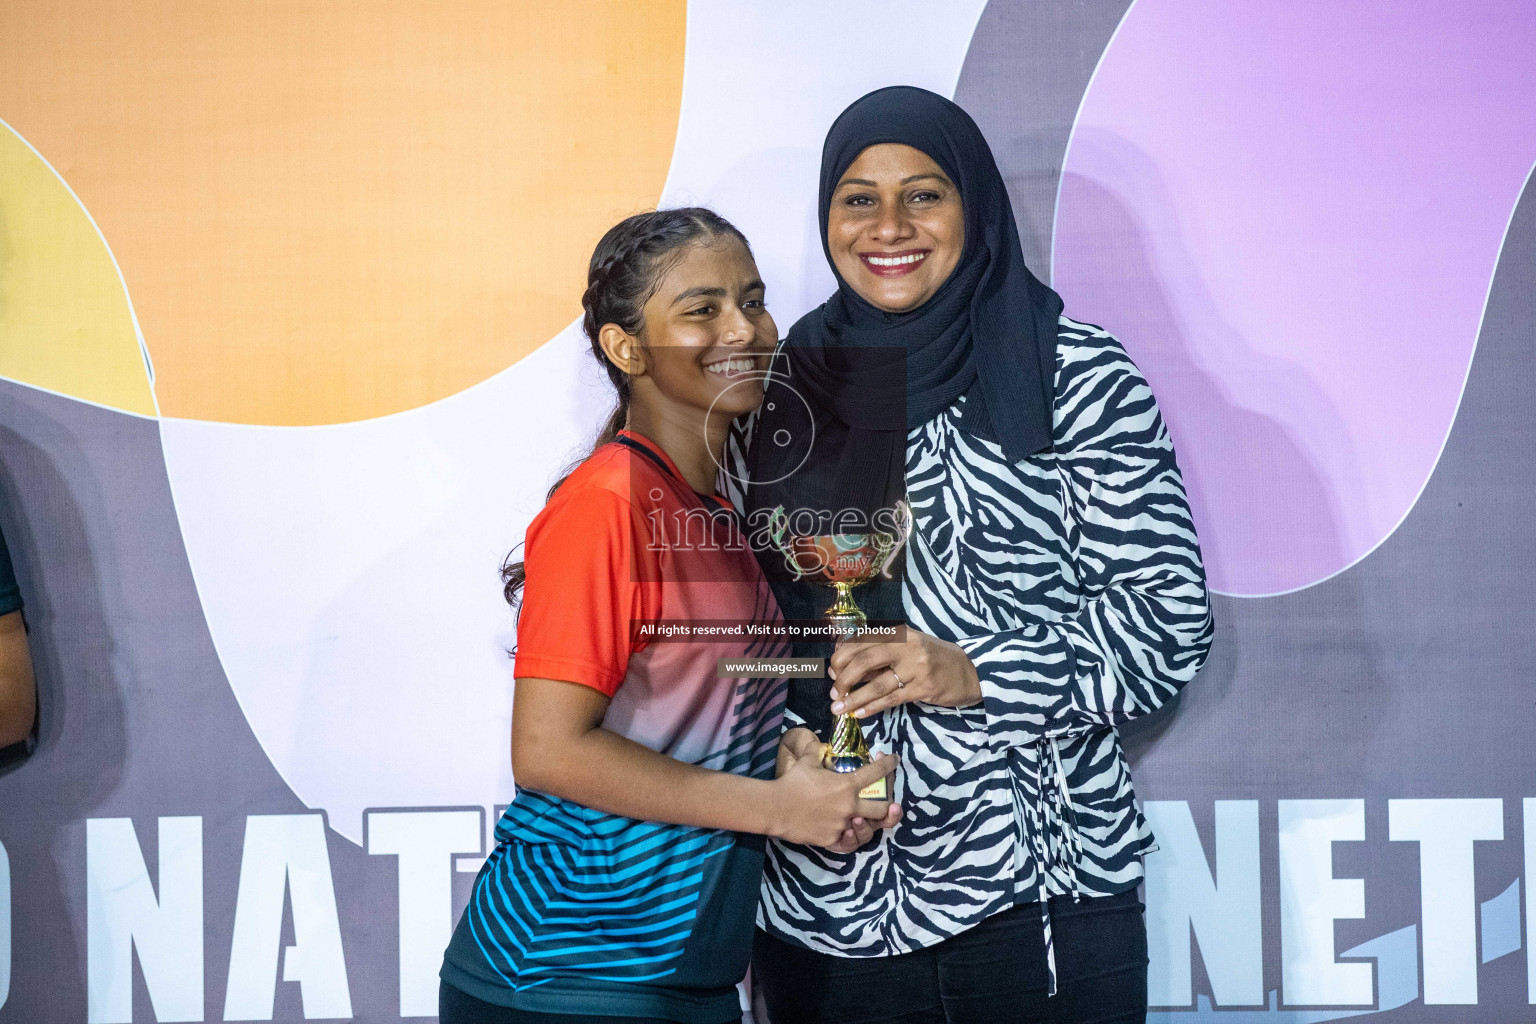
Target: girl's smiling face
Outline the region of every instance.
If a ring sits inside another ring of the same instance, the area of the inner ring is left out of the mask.
[[[726,421],[755,410],[762,403],[765,375],[779,334],[765,303],[765,288],[749,250],[735,236],[721,235],[686,246],[671,261],[643,308],[643,324],[637,338],[613,336],[609,357],[634,376],[634,401],[669,408],[673,413]]]
[[[833,194],[828,213],[827,234],[832,261],[845,282],[867,301],[886,312],[905,312],[918,308],[936,293],[958,264],[965,242],[964,215],[959,191],[929,155],[909,145],[890,143],[866,147],[844,173]]]

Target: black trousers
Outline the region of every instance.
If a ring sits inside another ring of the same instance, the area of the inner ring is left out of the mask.
[[[811,951],[757,931],[752,974],[764,998],[771,1024],[1127,1024],[1144,1024],[1147,1010],[1147,939],[1142,906],[1134,890],[1116,896],[1050,900],[1058,982],[1057,995],[1047,997],[1047,970],[1039,903],[1020,904],[949,940],[907,954],[874,958],[843,958]]]
[[[624,1016],[598,1016],[557,1014],[523,1011],[491,1004],[468,994],[443,981],[440,985],[439,1024],[671,1024],[667,1021],[656,1018],[643,1018]]]

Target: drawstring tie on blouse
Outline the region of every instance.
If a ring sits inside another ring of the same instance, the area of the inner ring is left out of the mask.
[[[1074,903],[1081,898],[1076,867],[1082,850],[1066,775],[1055,737],[1047,737],[1041,743],[1041,753],[1037,768],[1037,782],[1039,827],[1034,830],[1033,842],[1039,873],[1039,895],[1048,979],[1048,997],[1057,994],[1058,982],[1047,884],[1053,867],[1065,867]]]

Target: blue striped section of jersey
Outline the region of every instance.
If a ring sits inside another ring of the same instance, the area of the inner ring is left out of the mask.
[[[676,973],[697,920],[711,901],[735,895],[755,904],[756,880],[740,895],[710,891],[721,874],[719,860],[736,846],[739,837],[731,832],[641,821],[597,811],[521,786],[496,827],[497,846],[477,879],[463,922],[486,964],[507,987],[520,992],[559,978],[614,982],[652,982]],[[701,766],[758,778],[772,778],[785,691],[781,679],[753,678],[740,681],[733,709],[734,723],[725,749],[701,762]],[[782,655],[781,643],[763,654]]]
[[[497,827],[498,847],[482,870],[465,916],[481,954],[507,985],[515,990],[530,988],[558,975],[576,973],[595,980],[648,981],[669,975],[683,951],[700,907],[708,860],[728,852],[736,841],[733,833],[638,821],[602,813],[522,788]]]

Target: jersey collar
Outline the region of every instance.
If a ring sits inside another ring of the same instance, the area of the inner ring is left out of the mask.
[[[672,460],[660,446],[650,439],[631,430],[623,429],[615,437],[615,442],[631,449],[648,459],[683,486],[708,504],[710,502],[730,508],[728,500],[717,494],[707,494],[694,490]]]

